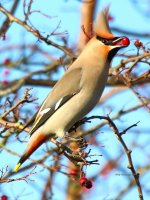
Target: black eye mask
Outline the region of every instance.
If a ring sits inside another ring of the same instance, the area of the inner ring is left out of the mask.
[[[115,38],[109,39],[103,38],[99,36],[96,36],[96,38],[104,44],[107,45],[111,45],[111,46],[115,45],[117,40],[121,38],[119,37],[113,37]]]

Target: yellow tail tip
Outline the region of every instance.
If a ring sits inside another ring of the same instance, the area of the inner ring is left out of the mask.
[[[19,163],[15,166],[14,171],[14,172],[18,172],[19,169],[21,165],[21,163]]]

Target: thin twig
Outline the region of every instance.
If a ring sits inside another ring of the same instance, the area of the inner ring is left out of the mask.
[[[3,7],[0,4],[0,11],[3,13],[9,18],[11,24],[12,23],[14,22],[22,26],[23,27],[28,31],[38,38],[40,40],[44,41],[46,44],[51,45],[59,49],[72,58],[74,58],[74,55],[64,46],[59,45],[54,42],[53,42],[46,37],[43,36],[43,34],[42,36],[38,30],[32,29],[34,28],[28,25],[23,21],[22,21],[14,16]]]
[[[121,135],[117,127],[113,121],[111,120],[109,116],[105,117],[106,116],[93,116],[84,118],[82,120],[81,119],[77,125],[81,125],[82,121],[83,123],[83,124],[92,119],[98,119],[103,120],[101,119],[107,120],[111,129],[112,129],[120,143],[121,143],[124,149],[128,159],[128,167],[131,171],[135,181],[138,191],[139,195],[139,199],[142,200],[143,200],[143,194],[141,186],[139,179],[139,173],[136,172],[132,159],[131,155],[132,151],[128,149],[128,148],[125,142],[122,137],[122,133]],[[131,126],[126,129],[126,131],[135,126],[137,126],[137,124],[135,124]]]

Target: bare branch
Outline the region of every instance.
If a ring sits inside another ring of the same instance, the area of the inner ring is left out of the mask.
[[[6,38],[5,37],[5,35],[10,26],[10,22],[8,18],[3,22],[3,24],[0,30],[0,37]],[[19,2],[17,1],[19,0],[15,0],[11,9],[10,13],[13,15],[15,12],[17,8]]]
[[[138,191],[140,200],[143,200],[143,195],[141,185],[139,179],[139,173],[136,172],[132,159],[131,155],[132,151],[128,149],[128,148],[125,142],[122,137],[122,133],[121,135],[117,127],[113,121],[112,121],[108,115],[107,117],[101,116],[93,116],[91,117],[86,117],[81,120],[75,124],[76,128],[82,124],[87,123],[85,122],[89,122],[89,120],[94,119],[98,119],[102,120],[103,119],[107,121],[110,127],[114,133],[124,149],[128,159],[128,167],[131,171],[135,181]],[[126,131],[133,127],[137,125],[138,124],[135,124],[129,127],[124,131],[128,132]]]
[[[44,41],[47,45],[51,45],[59,49],[72,58],[74,58],[74,55],[64,46],[59,45],[55,43],[48,39],[48,37],[45,37],[41,35],[39,31],[34,29],[30,26],[28,25],[23,21],[22,21],[19,19],[15,17],[9,12],[0,5],[0,11],[6,15],[9,19],[10,23],[13,23],[14,22],[20,25],[25,28],[25,29],[31,33],[40,40]]]

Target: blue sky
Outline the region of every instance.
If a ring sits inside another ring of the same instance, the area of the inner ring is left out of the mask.
[[[33,14],[32,21],[35,27],[44,32],[50,33],[61,20],[61,25],[60,32],[64,31],[68,31],[69,42],[70,46],[76,44],[78,39],[78,35],[80,28],[79,24],[80,20],[80,1],[72,0],[65,1],[61,0],[54,1],[50,4],[50,0],[41,1],[43,0],[35,0],[33,6],[33,10],[40,10],[44,13],[53,17],[50,19],[46,18],[38,13]],[[97,8],[97,12],[105,5],[110,4],[110,12],[115,20],[109,25],[123,28],[124,29],[136,31],[141,33],[146,32],[150,32],[149,19],[144,16],[135,9],[135,5],[129,0],[122,1],[118,0],[111,1],[105,0],[100,0]],[[16,196],[20,193],[21,200],[30,199],[39,200],[44,184],[45,184],[44,179],[48,174],[46,170],[42,171],[40,167],[34,170],[38,172],[30,178],[35,181],[27,183],[23,181],[19,181],[3,185],[0,186],[0,195],[5,194],[9,196],[10,200],[14,200]],[[121,177],[116,177],[115,174],[106,180],[103,180],[100,176],[93,190],[88,193],[88,199],[86,195],[84,196],[87,200],[93,199],[94,194],[94,200],[113,199],[117,190],[127,184],[127,181]],[[128,90],[124,95],[117,96],[103,105],[103,108],[94,109],[90,115],[94,113],[101,114],[101,115],[105,114],[109,111],[108,107],[113,107],[112,115],[118,110],[123,107],[128,108],[138,102],[135,96]],[[6,45],[20,43],[23,37],[27,44],[34,44],[37,42],[36,38],[31,35],[33,34],[27,33],[20,26],[13,24],[7,34],[7,41],[0,41],[0,50]],[[139,121],[139,114],[141,120],[140,127],[144,127],[145,129],[149,129],[149,115],[145,112],[136,114],[132,114],[122,117],[122,122],[117,121],[118,127],[123,128]],[[117,141],[107,128],[100,131],[107,131],[107,133],[102,135],[100,139],[108,149],[106,149],[114,159],[120,152]],[[67,177],[57,172],[53,189],[54,195],[53,199],[57,200],[61,200],[65,199],[65,192],[67,180]],[[3,151],[0,156],[0,169],[8,165],[9,169],[13,169],[19,157],[10,156],[7,152]],[[38,88],[34,88],[33,92],[37,97],[41,96],[38,101],[39,105],[43,101],[49,91],[48,88],[40,90]],[[27,144],[14,143],[16,144],[10,143],[7,146],[8,148],[18,152],[21,154]],[[10,58],[15,59],[19,56],[11,51],[5,53],[1,52],[0,57],[0,62],[2,63],[5,57],[12,57]],[[52,47],[46,45],[42,43],[41,46],[50,52],[54,52],[56,57],[60,56],[62,52]],[[136,188],[134,189],[122,200],[127,200],[131,199],[138,200]],[[142,153],[135,149],[134,155],[134,159],[140,166],[139,154],[142,158]],[[23,19],[22,3],[21,2],[16,14],[17,18]],[[99,170],[99,167],[95,166],[88,169],[88,176]],[[131,133],[130,136],[125,136],[126,142],[132,146],[130,142],[136,136]],[[31,157],[36,158],[42,156],[42,150],[46,147],[43,145],[40,151],[37,152]],[[138,136],[142,144],[148,139],[148,133],[143,137]],[[13,73],[10,79],[20,77],[19,71],[16,71],[15,76]],[[108,161],[102,157],[100,159],[101,167]],[[147,10],[146,3],[148,2],[143,0],[142,7],[143,10]],[[100,149],[93,147],[93,152],[98,154],[101,152]],[[135,49],[133,43],[125,51],[132,49],[134,53]],[[9,1],[3,1],[6,8],[10,6]],[[113,66],[120,62],[120,59],[114,59]],[[126,160],[122,161],[122,166],[126,168]],[[16,177],[24,175],[24,171],[22,174],[16,174]],[[146,157],[144,157],[143,162],[147,162]],[[52,164],[51,158],[49,158],[49,163]],[[141,41],[148,42],[148,40],[144,39]],[[27,139],[24,134],[22,134],[23,138]],[[11,140],[15,142],[15,137]],[[146,195],[144,199],[149,199]],[[0,19],[3,17],[0,13]],[[0,78],[3,78],[1,72]],[[40,58],[34,57],[35,60]],[[52,36],[52,40],[56,40]],[[130,38],[134,40],[138,38]],[[99,196],[101,193],[101,199]],[[26,164],[30,162],[27,161]]]

